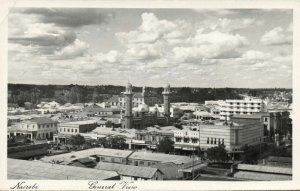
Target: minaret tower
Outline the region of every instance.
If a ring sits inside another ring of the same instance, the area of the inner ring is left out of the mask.
[[[164,91],[162,92],[164,100],[164,115],[166,118],[168,123],[169,123],[170,117],[170,103],[169,96],[171,92],[170,91],[170,84],[166,84],[164,87]]]
[[[128,128],[132,128],[132,99],[133,95],[132,90],[132,84],[128,82],[127,86],[126,87],[125,92],[123,93],[125,96],[126,105],[125,116],[125,128],[130,129]]]

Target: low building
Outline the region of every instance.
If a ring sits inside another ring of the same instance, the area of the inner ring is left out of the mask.
[[[74,135],[82,133],[86,133],[90,132],[96,128],[97,126],[97,121],[95,120],[86,120],[82,121],[79,121],[63,122],[59,124],[58,129],[58,134],[54,135],[53,141],[58,142],[66,143],[67,139],[72,135]]]
[[[87,116],[91,117],[96,116],[104,117],[114,115],[120,115],[122,113],[122,109],[120,107],[116,108],[102,108],[94,104],[93,105],[85,107],[84,109],[83,107],[83,114],[84,112]]]
[[[22,134],[27,136],[27,137],[32,140],[41,139],[53,140],[53,136],[57,131],[57,126],[58,122],[46,117],[35,117],[31,119],[26,121],[22,121],[19,125],[11,126],[13,127],[8,127],[9,137],[14,136],[20,135]]]
[[[45,163],[38,161],[31,161],[12,159],[8,159],[7,166],[8,170],[7,175],[8,179],[18,179],[25,180],[23,179],[36,180],[120,180],[118,173],[113,171],[108,171],[96,169],[85,168],[49,163]]]
[[[120,176],[120,179],[123,180],[127,181],[132,180],[163,180],[163,174],[158,168],[150,167],[135,166],[129,165],[120,164],[103,162],[100,162],[93,168],[108,171],[113,171],[117,172]]]
[[[90,157],[92,157],[97,162],[106,162],[123,164],[127,164],[127,160],[129,156],[133,153],[133,151],[125,150],[110,149],[102,148],[92,148],[94,149],[90,149],[68,153],[41,158],[40,160],[44,162],[54,162],[58,164],[62,163],[65,164],[71,164],[75,161],[79,159]]]
[[[162,139],[167,138],[173,140],[175,130],[179,130],[176,127],[172,126],[166,126],[164,127],[149,127],[144,130],[137,130],[136,133],[136,139],[128,142],[129,145],[129,149],[140,149],[144,148],[151,149],[157,149],[157,145]]]
[[[174,155],[158,153],[154,153],[143,151],[139,152],[135,152],[131,154],[128,158],[128,165],[141,166],[150,166],[159,163],[171,162],[179,166],[183,166],[188,163],[190,163],[194,160],[192,158],[185,156],[178,155]]]
[[[48,144],[46,143],[42,143],[44,144],[24,144],[13,146],[8,146],[7,149],[7,156],[8,158],[21,159],[33,159],[42,157],[48,154]]]
[[[14,111],[19,108],[18,104],[12,103],[8,103],[7,105],[8,111]]]

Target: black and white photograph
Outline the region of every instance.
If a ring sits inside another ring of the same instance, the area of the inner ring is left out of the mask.
[[[294,120],[296,116],[293,105],[293,48],[294,10],[289,8],[167,8],[59,7],[10,7],[7,16],[7,80],[5,84],[8,97],[4,98],[7,104],[5,120],[8,124],[2,127],[7,134],[5,146],[7,170],[4,174],[14,183],[9,185],[10,189],[39,189],[26,185],[26,181],[37,180],[86,181],[86,189],[114,189],[119,184],[118,189],[139,189],[128,185],[143,181],[155,184],[164,181],[209,183],[228,182],[234,183],[253,182],[288,182],[293,180],[293,156]],[[115,181],[105,187],[98,183]],[[56,184],[57,189],[64,189],[63,185]]]

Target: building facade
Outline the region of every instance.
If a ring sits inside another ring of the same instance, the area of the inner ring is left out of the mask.
[[[260,99],[250,98],[246,98],[242,100],[225,100],[225,102],[221,104],[220,115],[220,119],[223,120],[230,120],[230,116],[235,114],[248,115],[249,115],[263,111],[263,101]]]
[[[260,122],[256,122],[245,124],[232,123],[226,124],[222,122],[217,123],[212,123],[210,124],[200,123],[197,125],[189,126],[185,126],[183,130],[174,131],[174,145],[175,149],[182,150],[186,150],[195,151],[199,149],[203,151],[207,150],[208,148],[215,147],[221,144],[224,145],[226,150],[230,152],[239,152],[242,146],[247,145],[253,145],[261,143],[263,140],[263,127]]]
[[[21,122],[17,127],[8,129],[8,137],[15,136],[23,134],[21,135],[26,135],[30,140],[45,139],[51,140],[53,139],[53,135],[57,132],[57,126],[58,122],[46,117],[35,117],[30,120]]]

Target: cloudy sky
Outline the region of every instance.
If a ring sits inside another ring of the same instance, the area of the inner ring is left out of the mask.
[[[8,83],[55,84],[74,84],[97,85],[105,84],[124,85],[128,80],[136,86],[161,86],[167,82],[174,86],[211,87],[240,87],[255,88],[292,87],[292,18],[293,14],[291,10],[247,10],[161,9],[43,9],[39,8],[31,9],[14,8],[10,11],[8,19],[9,44]]]

